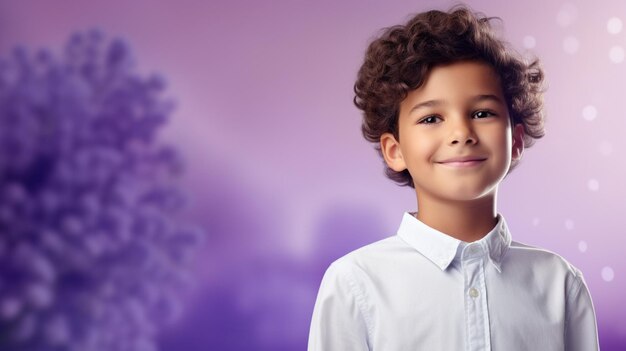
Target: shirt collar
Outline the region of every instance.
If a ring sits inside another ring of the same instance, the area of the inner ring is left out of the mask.
[[[488,253],[489,260],[495,267],[498,272],[501,272],[501,263],[503,258],[511,243],[511,236],[508,227],[504,218],[501,214],[497,214],[497,223],[492,230],[479,240],[469,243],[464,242],[428,226],[424,223],[408,212],[405,212],[397,234],[402,239],[408,244],[426,257],[441,269],[445,270],[455,259],[461,261],[463,257],[469,258]]]

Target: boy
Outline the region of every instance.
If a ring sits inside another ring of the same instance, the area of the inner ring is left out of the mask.
[[[513,241],[504,218],[496,209],[498,185],[520,160],[524,149],[543,136],[542,71],[537,61],[528,64],[516,56],[491,30],[489,19],[460,6],[447,12],[431,11],[419,14],[403,26],[391,27],[370,44],[355,86],[355,105],[364,112],[362,130],[366,139],[377,144],[377,150],[384,159],[387,176],[396,182],[415,188],[418,212],[405,212],[396,235],[357,249],[333,262],[324,274],[313,313],[308,344],[309,351],[398,350],[598,350],[595,314],[590,294],[580,271],[555,253]]]

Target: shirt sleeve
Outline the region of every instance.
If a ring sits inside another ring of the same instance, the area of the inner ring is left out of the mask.
[[[313,312],[310,328],[308,343],[308,351],[364,351],[368,350],[367,326],[361,308],[360,300],[362,296],[356,290],[353,278],[345,268],[334,263],[329,266],[324,275],[318,293]]]
[[[588,288],[581,272],[578,270],[575,282],[568,298],[567,303],[565,329],[565,351],[576,351],[599,350],[598,337],[595,312],[591,297]]]

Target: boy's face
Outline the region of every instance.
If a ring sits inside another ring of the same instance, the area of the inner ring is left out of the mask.
[[[434,67],[421,87],[410,92],[400,105],[398,125],[400,143],[389,132],[381,136],[381,147],[388,166],[398,172],[408,169],[412,177],[418,197],[433,197],[453,201],[465,201],[496,195],[498,183],[503,180],[511,164],[512,158],[520,158],[523,150],[523,125],[517,125],[513,134],[509,115],[499,78],[491,66],[480,61],[461,61],[455,63]],[[448,163],[448,159],[468,156],[481,160],[472,162]]]

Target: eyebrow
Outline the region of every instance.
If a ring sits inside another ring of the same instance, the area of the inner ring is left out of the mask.
[[[417,104],[413,106],[409,112],[409,114],[413,113],[417,109],[428,107],[435,107],[446,104],[443,100],[429,100]],[[472,98],[471,102],[475,103],[485,101],[494,101],[498,103],[503,104],[503,102],[500,98],[495,95],[491,94],[480,94],[482,95],[477,95]]]

